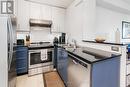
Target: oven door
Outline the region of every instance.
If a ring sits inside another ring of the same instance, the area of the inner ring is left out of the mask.
[[[52,57],[52,49],[47,49],[47,53],[43,55],[42,52],[42,50],[30,50],[29,53],[29,68],[34,68],[44,66],[52,65],[53,64],[52,60],[53,62]],[[42,57],[46,57],[47,58],[42,58]],[[46,55],[48,56],[45,56]]]
[[[39,50],[32,50],[30,51],[29,52],[29,68],[31,68],[36,67],[34,65],[40,64],[42,62],[41,59],[41,51]]]

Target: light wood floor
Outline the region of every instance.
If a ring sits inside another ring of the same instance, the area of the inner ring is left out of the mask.
[[[44,76],[45,82],[46,87],[65,87],[64,84],[59,75],[57,72],[48,72],[50,73],[46,73],[42,76]]]
[[[38,74],[40,75],[36,75],[34,76],[28,77],[28,75],[18,76],[17,79],[16,87],[44,87],[43,74]]]

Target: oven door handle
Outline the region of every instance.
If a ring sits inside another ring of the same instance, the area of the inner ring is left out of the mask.
[[[29,53],[41,53],[41,51],[29,51]]]

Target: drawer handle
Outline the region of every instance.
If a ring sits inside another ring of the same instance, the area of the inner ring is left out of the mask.
[[[76,64],[79,64],[74,60],[72,60],[74,64],[78,65]]]

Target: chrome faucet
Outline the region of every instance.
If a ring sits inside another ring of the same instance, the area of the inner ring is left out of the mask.
[[[77,42],[74,38],[72,41],[74,44],[74,49],[78,48],[77,47]]]

